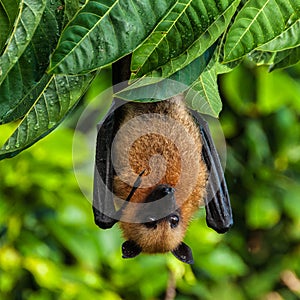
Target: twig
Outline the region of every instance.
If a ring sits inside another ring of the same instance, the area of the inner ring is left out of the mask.
[[[174,300],[176,295],[176,279],[173,271],[171,269],[169,272],[169,278],[167,287],[166,291],[165,300]]]

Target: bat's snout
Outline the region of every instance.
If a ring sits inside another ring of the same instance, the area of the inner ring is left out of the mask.
[[[156,187],[148,196],[145,200],[145,203],[153,202],[157,200],[159,200],[166,197],[171,199],[174,200],[174,198],[175,188],[174,188],[169,185],[162,184],[157,186]]]

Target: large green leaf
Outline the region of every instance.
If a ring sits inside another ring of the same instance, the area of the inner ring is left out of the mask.
[[[282,51],[284,52],[288,52],[286,56],[282,59],[278,61],[277,61],[270,67],[270,71],[272,71],[276,69],[285,68],[293,65],[299,62],[300,60],[300,46],[290,50]]]
[[[24,0],[19,4],[21,4],[20,11],[15,23],[13,32],[10,36],[6,47],[4,52],[0,58],[1,73],[0,76],[0,84],[4,81],[9,71],[13,68],[24,51],[30,42],[33,35],[40,22],[43,12],[46,6],[46,0]]]
[[[42,20],[36,29],[35,32],[21,57],[15,56],[10,59],[15,62],[13,66],[9,63],[2,67],[9,71],[5,76],[3,72],[2,79],[5,79],[0,86],[0,124],[9,122],[17,119],[23,116],[28,110],[35,100],[34,93],[37,84],[44,74],[49,62],[49,57],[58,39],[58,36],[61,29],[63,17],[63,11],[57,11],[57,8],[63,4],[62,0],[48,0],[46,7],[42,16]],[[7,55],[13,55],[10,50]]]
[[[291,51],[290,50],[286,50],[277,52],[263,51],[258,50],[254,50],[248,55],[249,59],[259,66],[262,65],[271,65],[280,61],[290,54]]]
[[[224,51],[224,62],[232,61],[241,58],[246,54],[281,35],[285,31],[286,31],[285,35],[292,36],[298,39],[300,35],[296,36],[295,30],[289,30],[300,17],[300,0],[249,0],[238,14],[233,24],[228,33]],[[290,39],[288,43],[293,43]],[[295,23],[294,29],[297,27]]]
[[[276,69],[285,68],[289,67],[299,62],[300,60],[300,46],[298,46],[298,47],[281,51],[277,51],[277,52],[255,50],[249,54],[249,58],[257,65],[268,65],[270,66],[269,71],[272,71]]]
[[[175,73],[166,79],[162,78],[153,78],[145,77],[139,80],[120,92],[116,93],[116,97],[121,98],[125,100],[134,101],[144,102],[165,100],[174,96],[187,90],[192,83],[199,78],[200,75],[207,66],[213,55],[217,45],[213,45],[202,55],[196,59],[188,65]]]
[[[0,1],[0,26],[1,30],[0,41],[0,54],[7,39],[9,34],[13,27],[14,21],[18,13],[18,11],[19,1],[15,0],[4,0]]]
[[[43,87],[37,86],[37,89],[40,90],[40,94],[36,98],[31,108],[22,120],[15,131],[0,150],[0,159],[14,156],[34,143],[49,133],[58,126],[68,113],[71,111],[85,91],[94,77],[92,73],[85,75],[74,76],[58,75],[44,75],[48,77],[40,83]]]
[[[148,0],[144,1],[132,0],[92,0],[85,5],[68,25],[63,32],[59,41],[58,47],[52,56],[49,71],[54,73],[75,74],[84,73],[111,63],[134,50],[150,32],[170,6],[174,4],[175,0],[171,1],[164,0],[160,1],[154,1]]]
[[[300,17],[299,15],[299,19],[291,26],[287,28],[287,29],[274,39],[263,45],[258,48],[258,50],[267,51],[281,51],[291,49],[300,46]]]
[[[133,53],[132,64],[133,78],[137,78],[146,74],[153,77],[161,77],[166,78],[189,64],[208,49],[218,38],[224,31],[228,25],[240,1],[238,0],[233,1],[225,0],[216,2],[211,0],[195,1],[183,0],[185,1],[178,1],[171,11],[161,21],[146,41]]]
[[[186,92],[185,98],[187,103],[193,110],[197,110],[201,113],[210,115],[217,118],[222,108],[222,102],[219,93],[217,81],[217,70],[213,60],[210,65],[204,71],[200,76],[198,80],[194,82],[190,89]]]

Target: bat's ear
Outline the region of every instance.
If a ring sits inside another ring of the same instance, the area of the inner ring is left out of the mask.
[[[193,264],[194,262],[193,258],[192,251],[188,245],[187,245],[183,242],[181,242],[178,247],[173,250],[172,252],[175,257],[181,261],[186,263],[189,264]]]
[[[140,254],[142,252],[142,248],[133,241],[131,240],[127,240],[129,241],[125,241],[122,245],[122,258],[133,258]]]

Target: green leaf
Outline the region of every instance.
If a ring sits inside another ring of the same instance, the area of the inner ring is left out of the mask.
[[[279,71],[271,73],[266,76],[266,68],[259,68],[256,72],[257,79],[256,88],[256,99],[257,111],[261,114],[267,115],[268,114],[274,114],[279,111],[284,109],[284,107],[292,107],[295,111],[299,110],[300,105],[299,104],[300,87],[299,80],[290,76],[289,76],[288,72]],[[287,132],[293,132],[292,128],[285,129],[284,137],[289,139],[290,144],[292,139],[287,135]],[[284,144],[284,140],[285,139],[281,138],[281,146],[285,145]],[[281,116],[282,122],[284,119],[284,115]],[[263,138],[259,140],[261,140],[260,145],[262,145]],[[285,154],[286,158],[287,160],[287,154]],[[256,137],[258,134],[256,132]]]
[[[271,197],[267,196],[259,195],[255,195],[248,201],[246,209],[247,213],[246,220],[249,227],[254,229],[263,228],[270,228],[278,222],[280,218],[280,212],[278,206]]]
[[[46,7],[42,16],[42,20],[37,28],[36,27],[35,33],[23,54],[20,58],[16,57],[11,60],[17,60],[14,65],[5,76],[2,77],[4,80],[0,86],[0,124],[12,121],[24,116],[35,100],[36,86],[43,76],[49,62],[49,57],[58,39],[58,35],[62,24],[63,16],[63,12],[57,11],[57,7],[63,4],[60,0],[48,0]]]
[[[295,48],[276,52],[266,51],[255,50],[249,54],[249,59],[259,66],[262,65],[268,65],[270,66],[269,70],[270,72],[276,69],[286,68],[291,66],[299,62],[300,60],[300,46]]]
[[[93,73],[79,76],[48,75],[47,80],[44,80],[44,85],[42,90],[40,86],[36,88],[43,91],[40,94],[36,99],[31,108],[11,136],[0,150],[0,159],[14,156],[48,134],[60,124],[65,117],[76,105],[78,101],[94,77]]]
[[[270,41],[279,36],[290,28],[300,16],[300,0],[249,0],[238,14],[228,33],[225,45],[224,54],[224,61],[227,62],[238,59],[260,46]]]
[[[34,34],[36,29],[39,24],[44,10],[46,6],[46,0],[25,0],[21,2],[19,14],[14,25],[14,29],[12,33],[9,38],[7,45],[4,52],[0,58],[0,65],[1,69],[0,80],[0,84],[4,81],[9,71],[13,68],[24,51],[30,42],[32,37]]]
[[[58,287],[61,279],[61,271],[59,267],[54,263],[49,260],[35,257],[31,257],[29,256],[24,259],[23,265],[24,263],[24,268],[31,272],[39,286],[44,287],[50,289],[54,289]]]
[[[217,74],[223,74],[231,72],[231,71],[237,67],[242,63],[242,59],[238,60],[235,60],[237,61],[225,63],[218,61],[215,66]]]
[[[286,68],[291,66],[299,62],[300,60],[300,46],[298,47],[290,50],[282,51],[284,52],[288,52],[288,56],[287,54],[283,59],[279,61],[274,63],[275,64],[270,67],[270,71],[272,71],[276,69]]]
[[[300,46],[295,48],[276,52],[264,51],[256,50],[252,52],[249,56],[249,57],[255,64],[259,66],[262,65],[268,65],[270,66],[269,70],[270,72],[277,69],[286,68],[298,63],[300,60]]]
[[[64,23],[66,23],[70,21],[75,15],[80,8],[80,1],[78,0],[65,0],[65,5],[64,9],[65,21]]]
[[[203,261],[201,265],[209,270],[212,275],[216,278],[222,277],[226,269],[226,273],[233,275],[245,274],[247,271],[247,267],[243,261],[238,255],[228,248],[224,247],[217,247],[210,255],[205,262]]]
[[[284,210],[289,216],[297,221],[299,220],[300,215],[299,196],[300,189],[298,185],[296,186],[292,186],[288,189],[284,195],[283,202],[283,206]]]
[[[9,34],[13,27],[14,21],[18,13],[18,11],[19,1],[15,0],[2,0],[0,3],[0,26],[1,30],[0,41],[0,53],[1,53]]]
[[[300,46],[300,17],[294,24],[289,27],[277,37],[265,44],[259,47],[258,46],[258,50],[267,51],[281,51],[291,49]]]
[[[146,77],[139,80],[128,87],[117,93],[116,92],[116,97],[126,100],[144,102],[157,101],[161,100],[165,100],[185,91],[200,75],[206,67],[211,59],[215,50],[216,46],[212,45],[206,52],[191,63],[182,69],[178,71],[166,79],[160,78],[151,78]]]
[[[58,47],[52,56],[49,71],[55,73],[73,74],[84,73],[112,63],[121,57],[133,51],[143,40],[150,32],[158,21],[175,1],[153,1],[149,0],[145,1],[129,0],[94,0],[88,2],[68,25],[63,32],[59,42]]]
[[[93,261],[94,263],[99,260],[98,249],[96,241],[93,237],[89,236],[88,240],[86,237],[89,233],[85,231],[74,230],[68,230],[68,228],[62,226],[58,229],[55,220],[47,220],[47,225],[55,238],[60,241],[69,252],[81,262],[89,266],[93,266]],[[81,247],[83,246],[77,241],[80,239],[80,236],[86,238],[86,243],[85,247]]]
[[[218,48],[215,55],[214,62],[215,60],[214,67],[216,70],[217,74],[222,74],[231,72],[234,68],[235,68],[241,63],[243,59],[238,60],[231,62],[225,63],[223,62],[224,54],[224,49],[226,34],[226,30],[221,37],[220,36]]]
[[[263,51],[258,50],[254,50],[253,52],[249,54],[249,59],[259,66],[262,65],[270,65],[278,62],[282,60],[289,55],[291,51],[289,50],[281,51],[277,52]]]
[[[215,66],[208,67],[208,68],[202,73],[197,81],[196,80],[186,94],[185,98],[188,105],[194,110],[196,110],[202,113],[210,115],[217,118],[222,108],[222,102],[219,93],[217,81],[217,72]]]
[[[218,38],[224,31],[228,25],[240,1],[218,1],[218,4],[214,1],[190,1],[186,0],[182,2],[178,1],[171,11],[167,14],[143,44],[133,53],[132,64],[133,78],[137,78],[145,75],[153,77],[161,77],[166,78],[189,64],[208,49]]]

